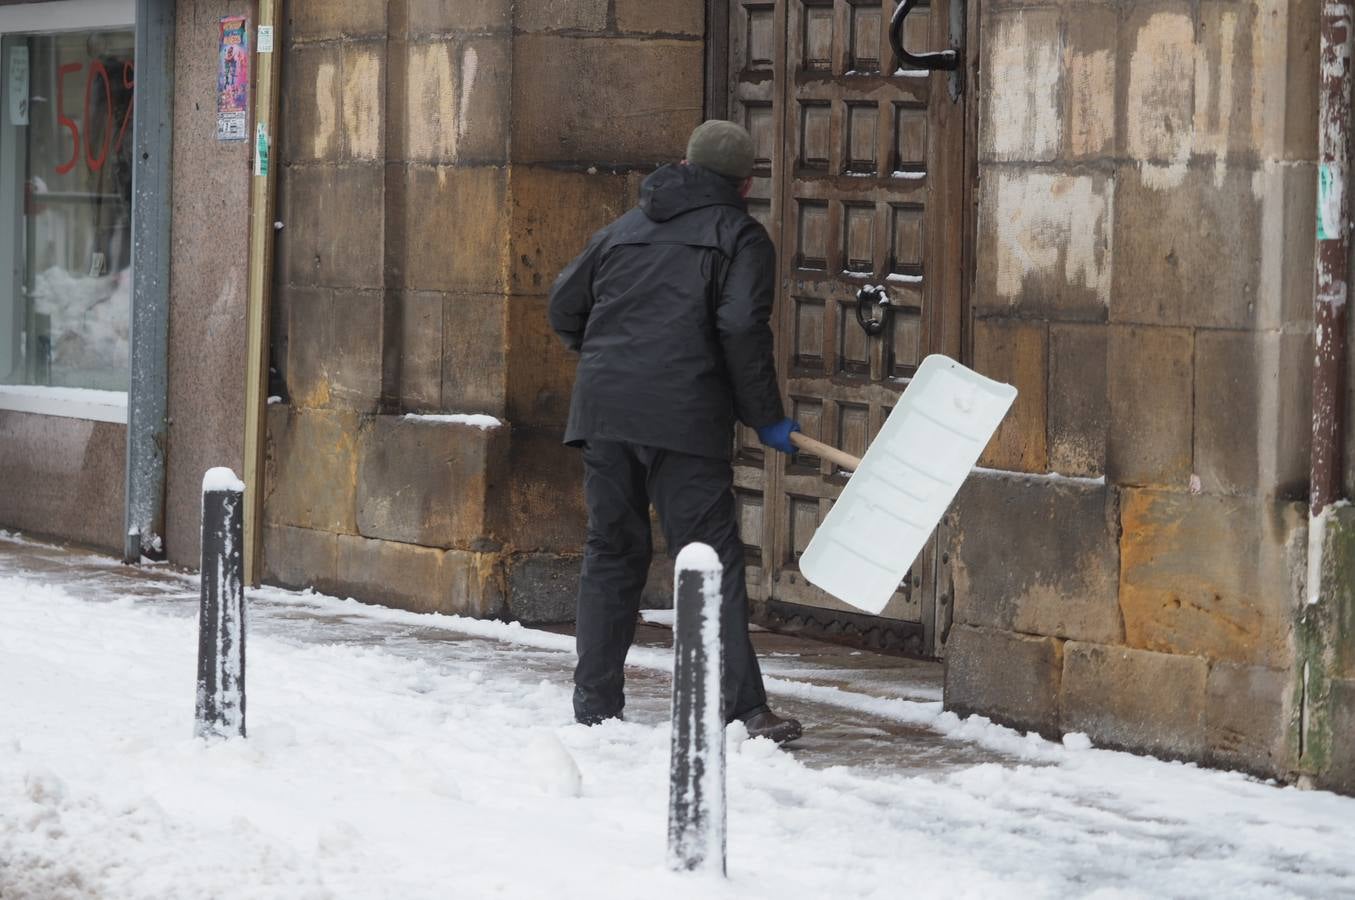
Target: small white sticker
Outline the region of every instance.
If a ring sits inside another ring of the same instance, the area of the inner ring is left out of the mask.
[[[273,26],[259,25],[257,31],[257,53],[272,53],[274,48],[274,43],[273,36],[274,30]]]
[[[10,50],[8,72],[8,105],[11,124],[20,126],[27,125],[29,121],[29,52],[27,46],[15,46]]]

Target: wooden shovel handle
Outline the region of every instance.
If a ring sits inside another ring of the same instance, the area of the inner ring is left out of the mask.
[[[822,458],[826,459],[843,469],[854,472],[860,467],[861,459],[836,448],[809,437],[799,432],[792,432],[790,436],[791,443],[798,448]]]

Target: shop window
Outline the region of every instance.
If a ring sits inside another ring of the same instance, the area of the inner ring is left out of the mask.
[[[133,113],[135,75],[132,28],[31,33],[0,36],[0,248],[0,385],[30,385],[127,391],[129,377],[129,341],[132,280],[132,223]]]

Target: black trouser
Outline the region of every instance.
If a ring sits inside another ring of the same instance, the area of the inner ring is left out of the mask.
[[[670,552],[674,555],[689,542],[704,542],[715,549],[724,565],[722,624],[724,655],[723,704],[727,719],[738,718],[765,705],[766,699],[760,669],[749,637],[744,552],[738,533],[730,463],[726,460],[697,456],[622,442],[594,440],[583,447],[588,530],[577,609],[577,665],[575,673],[574,710],[578,721],[592,723],[619,714],[624,706],[624,661],[634,637],[639,605],[652,554],[649,507],[653,502]]]

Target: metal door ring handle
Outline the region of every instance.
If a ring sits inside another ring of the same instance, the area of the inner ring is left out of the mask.
[[[884,329],[886,323],[894,311],[886,292],[881,287],[867,286],[860,289],[857,294],[856,316],[858,323],[867,335],[874,336],[879,335]],[[873,318],[868,311],[871,304],[882,308],[882,316],[878,319]]]
[[[918,69],[952,71],[958,69],[958,52],[952,49],[934,52],[928,52],[917,54],[910,53],[903,45],[903,32],[904,20],[917,4],[918,0],[903,0],[893,13],[889,34],[890,42],[900,67],[907,66]]]

